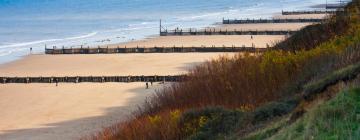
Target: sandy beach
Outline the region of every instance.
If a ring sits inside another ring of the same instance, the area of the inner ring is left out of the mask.
[[[95,133],[103,128],[119,122],[124,121],[131,112],[150,95],[153,94],[155,89],[159,89],[164,86],[158,84],[150,89],[145,90],[145,83],[84,83],[78,84],[60,83],[58,87],[53,84],[0,84],[0,108],[2,108],[2,114],[0,118],[0,139],[9,140],[16,139],[25,140],[32,139],[36,140],[59,139],[78,139],[84,136]],[[116,54],[102,55],[32,55],[12,63],[0,66],[0,75],[5,76],[42,76],[101,75],[173,75],[186,73],[191,67],[224,54],[220,53],[186,53],[184,54],[130,54],[120,55]],[[226,55],[234,55],[234,53],[230,53]]]
[[[61,83],[57,88],[54,84],[12,84],[0,85],[0,106],[1,110],[0,125],[0,140],[9,140],[63,140],[78,139],[85,136],[94,134],[104,128],[127,119],[131,113],[141,103],[148,97],[152,95],[156,89],[163,87],[163,85],[155,84],[146,90],[144,83],[106,83],[108,84],[92,83],[70,84]]]
[[[286,38],[282,35],[273,35],[275,36],[267,35],[263,35],[253,36],[252,40],[250,35],[217,35],[205,36],[201,35],[199,36],[165,36],[157,37],[149,39],[142,40],[130,42],[129,43],[109,45],[109,47],[138,47],[136,46],[143,47],[155,47],[153,46],[162,47],[171,47],[175,46],[179,47],[183,46],[184,47],[191,47],[195,46],[196,47],[207,46],[209,47],[213,45],[221,47],[221,46],[225,46],[230,47],[233,45],[240,47],[244,45],[250,48],[254,44],[258,48],[265,48],[267,43],[271,46],[276,43]]]
[[[32,55],[25,58],[6,65],[0,65],[0,75],[3,76],[112,76],[117,75],[121,76],[134,75],[172,75],[183,74],[196,65],[225,54],[223,53],[173,53],[159,54],[153,53],[155,54],[115,54],[93,55]],[[236,53],[227,53],[230,56]]]
[[[272,46],[276,43],[281,41],[285,39],[285,35],[256,35],[252,40],[250,35],[221,35],[203,36],[198,36],[158,36],[141,40],[133,41],[118,44],[106,45],[109,47],[144,47],[171,47],[175,46],[179,47],[208,46],[216,45],[214,46],[229,46],[229,47],[233,45],[238,46],[252,46],[253,43],[257,48],[265,48],[267,45]],[[259,24],[237,24],[223,25],[219,25],[215,27],[208,27],[204,29],[210,30],[209,29],[217,31],[223,31],[227,30],[231,31],[236,30],[251,30],[266,31],[273,30],[294,31],[299,30],[305,27],[316,23],[263,23]],[[275,15],[274,18],[325,18],[327,14],[314,14],[312,15]]]

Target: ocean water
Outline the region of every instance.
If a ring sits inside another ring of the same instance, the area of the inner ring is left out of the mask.
[[[221,22],[222,18],[267,18],[283,10],[303,10],[310,9],[310,6],[325,3],[325,0],[0,0],[0,63],[6,63],[20,58],[25,55],[29,54],[30,47],[33,48],[33,53],[43,53],[45,45],[48,47],[56,46],[61,47],[77,47],[81,45],[94,47],[101,45],[118,43],[147,38],[151,36],[157,36],[159,31],[159,20],[162,19],[165,27],[170,29],[175,27],[188,28],[192,27],[199,28],[213,25],[214,23]]]

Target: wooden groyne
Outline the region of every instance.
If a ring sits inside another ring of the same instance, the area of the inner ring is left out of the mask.
[[[345,8],[346,4],[327,4],[326,7],[326,9],[341,9]]]
[[[313,10],[311,11],[282,11],[282,15],[294,15],[309,14],[334,14],[338,11],[331,11],[325,10],[327,11],[319,10]]]
[[[179,53],[200,52],[262,52],[266,51],[266,48],[244,47],[234,47],[236,46],[228,47],[207,47],[204,46],[200,47],[158,47],[148,48],[144,47],[128,48],[108,48],[110,47],[103,48],[97,47],[99,48],[82,48],[84,47],[78,48],[62,48],[58,49],[54,47],[55,48],[51,49],[45,48],[45,53],[48,54],[100,54],[104,54],[125,53]]]
[[[183,75],[169,76],[158,76],[154,75],[156,76],[86,76],[66,77],[0,77],[0,83],[4,84],[11,83],[72,83],[91,82],[101,83],[110,82],[179,82],[183,81],[187,79],[187,76]]]
[[[187,36],[194,35],[192,36],[199,35],[290,35],[295,33],[298,31],[294,31],[276,30],[278,31],[271,30],[265,31],[247,30],[246,31],[240,30],[218,30],[220,31],[212,30],[203,30],[199,31],[178,29],[176,30],[170,30],[172,31],[165,30],[160,32],[160,36]]]
[[[223,24],[248,24],[265,23],[297,23],[314,22],[322,22],[326,20],[324,19],[223,19]]]

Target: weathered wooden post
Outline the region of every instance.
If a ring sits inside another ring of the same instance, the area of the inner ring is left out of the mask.
[[[162,28],[162,20],[160,18],[160,23],[159,32],[161,36]]]

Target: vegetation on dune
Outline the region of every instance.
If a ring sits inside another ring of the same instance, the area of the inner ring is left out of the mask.
[[[300,104],[297,108],[298,111],[304,109],[304,104],[306,106],[305,110],[315,110],[308,106],[316,106],[317,106],[338,93],[341,89],[348,89],[348,87],[359,87],[360,83],[359,82],[360,79],[359,72],[354,70],[359,69],[359,63],[349,66],[333,72],[329,74],[323,78],[313,82],[309,84],[304,86],[304,99],[301,99]],[[294,112],[279,119],[275,119],[265,127],[261,129],[242,137],[242,139],[249,140],[254,140],[267,139],[275,135],[281,135],[284,133],[281,131],[288,131],[287,125],[292,124],[294,121],[293,116],[297,116],[298,112],[294,111]],[[320,89],[323,88],[323,85],[329,85],[326,87],[331,89],[315,90],[310,90],[312,91],[307,90],[308,85],[311,85],[311,88],[316,88]],[[341,78],[333,75],[344,75],[348,73],[350,77],[346,76]],[[335,86],[333,81],[338,81]],[[356,108],[360,108],[357,104]],[[287,139],[295,139],[291,138],[287,137]],[[305,114],[311,114],[311,111],[310,112]],[[358,76],[351,76],[356,74]],[[322,84],[316,84],[318,83],[324,83]],[[351,71],[354,73],[349,73]],[[340,78],[342,82],[339,81]],[[293,133],[298,133],[297,131]],[[348,108],[351,109],[353,108]]]
[[[252,133],[245,137],[240,139],[249,140],[274,139],[274,140],[303,139],[358,139],[360,136],[360,121],[359,117],[360,107],[360,88],[349,88],[351,89],[346,89],[341,92],[334,98],[329,101],[312,108],[301,118],[292,124],[289,125],[289,117],[287,116],[274,121],[265,128]],[[359,86],[359,83],[356,83],[357,87]]]
[[[284,128],[275,135],[270,138],[275,140],[300,139],[345,139],[349,140],[354,139],[360,139],[360,88],[355,88],[353,89],[345,90],[337,95],[337,97],[319,106],[312,109],[300,119],[296,122],[290,126]]]
[[[325,88],[328,87],[337,83],[340,81],[346,81],[349,79],[354,79],[360,72],[360,63],[356,63],[358,64],[351,65],[347,67],[334,72],[319,80],[315,82],[311,82],[305,85],[304,88],[304,92],[303,92],[306,98],[308,98],[311,96],[315,96],[311,94],[318,93],[320,93],[327,89]]]
[[[308,27],[278,45],[272,50],[258,56],[243,54],[230,58],[225,56],[202,65],[189,72],[189,81],[175,84],[171,87],[159,92],[152,98],[145,103],[136,115],[134,119],[106,129],[95,137],[95,139],[126,139],[130,140],[145,139],[149,140],[174,139],[236,139],[262,128],[275,119],[283,118],[292,119],[288,114],[294,111],[301,102],[303,94],[318,93],[340,80],[346,80],[358,74],[360,66],[359,62],[360,58],[360,17],[359,13],[360,0],[356,0],[348,5],[344,12],[339,13],[325,23]],[[319,123],[319,126],[311,126],[320,133],[324,128],[329,126],[324,114],[308,113],[323,116],[322,120],[306,118],[296,124],[308,127],[293,137],[290,131],[284,135],[280,135],[276,138],[286,138],[290,137],[303,139],[303,134],[310,130],[310,123]],[[287,121],[281,120],[272,127],[265,129],[253,137],[246,137],[250,139],[261,139],[271,136],[287,124]],[[324,138],[333,137],[324,133]],[[326,107],[314,111],[326,110]],[[323,106],[332,107],[330,103]],[[349,127],[344,125],[336,128]],[[348,91],[352,93],[358,90]],[[345,109],[354,109],[350,107]]]

